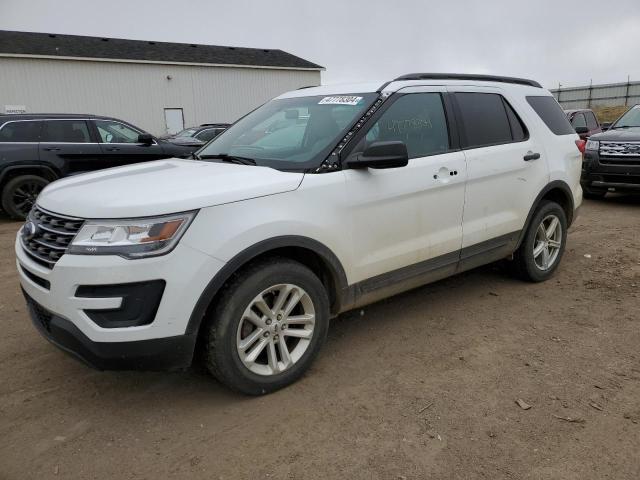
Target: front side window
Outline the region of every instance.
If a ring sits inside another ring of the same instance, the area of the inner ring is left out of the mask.
[[[41,121],[19,121],[17,122],[10,122],[5,124],[0,130],[0,142],[37,142],[39,141]]]
[[[594,113],[592,112],[586,112],[585,115],[586,115],[587,127],[591,130],[597,129],[599,125],[596,118]]]
[[[582,113],[576,113],[573,117],[571,123],[572,124],[574,128],[579,127],[586,127],[587,125],[585,117]]]
[[[441,95],[437,93],[416,93],[405,95],[397,99],[380,117],[371,127],[365,136],[354,149],[354,152],[361,152],[374,142],[403,141],[407,147],[409,159],[424,157],[449,151],[449,138],[446,117]]]
[[[251,158],[258,165],[289,170],[304,170],[317,167],[322,162],[355,122],[377,98],[377,93],[364,93],[360,94],[298,97],[272,100],[240,120],[215,138],[198,152],[200,158],[213,160],[221,155]]]
[[[43,122],[41,141],[44,142],[67,143],[90,143],[91,139],[87,125],[84,120],[48,120]]]
[[[470,93],[462,92],[455,94],[462,118],[465,139],[464,146],[468,148],[473,148],[508,143],[513,141],[510,124],[506,109],[501,95],[489,93]]]
[[[94,120],[99,133],[101,143],[138,143],[138,136],[142,133],[121,123],[107,120]]]

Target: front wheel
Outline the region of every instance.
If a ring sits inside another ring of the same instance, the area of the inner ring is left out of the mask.
[[[520,277],[528,281],[537,282],[545,281],[553,275],[561,260],[566,245],[567,233],[567,225],[566,214],[559,204],[549,201],[544,201],[538,208],[533,216],[521,245],[515,253],[514,258],[516,270]]]
[[[204,331],[205,364],[216,378],[234,390],[251,395],[265,394],[287,386],[302,376],[317,355],[326,337],[329,321],[329,302],[326,290],[316,275],[302,264],[283,258],[273,258],[253,265],[236,275],[218,299]]]
[[[33,206],[39,194],[49,182],[42,177],[35,175],[20,175],[8,181],[3,189],[1,201],[3,210],[13,219],[25,219]]]

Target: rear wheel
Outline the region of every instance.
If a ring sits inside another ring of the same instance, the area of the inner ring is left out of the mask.
[[[3,189],[1,201],[3,210],[12,218],[17,219],[25,219],[33,206],[39,194],[49,182],[45,178],[35,175],[20,175],[8,181]]]
[[[248,394],[257,395],[268,393],[289,385],[302,376],[317,355],[325,339],[329,322],[329,303],[326,290],[315,274],[303,265],[287,259],[275,258],[258,263],[239,273],[227,287],[217,302],[204,332],[205,364],[214,376],[232,389]]]
[[[515,252],[514,259],[516,270],[520,277],[528,281],[539,282],[546,280],[552,276],[560,263],[566,245],[567,231],[567,224],[566,215],[561,206],[554,202],[546,201],[539,206],[534,215],[519,249]]]

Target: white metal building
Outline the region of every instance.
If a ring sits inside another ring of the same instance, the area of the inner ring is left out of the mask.
[[[154,134],[174,133],[183,127],[208,123],[232,122],[254,108],[285,91],[307,86],[319,86],[322,67],[280,50],[215,46],[24,32],[0,31],[0,113],[82,113],[112,116],[128,121]]]

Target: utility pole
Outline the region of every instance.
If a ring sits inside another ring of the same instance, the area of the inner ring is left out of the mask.
[[[588,93],[588,104],[587,108],[591,109],[592,97],[592,92],[593,88],[592,83],[592,79],[590,79],[590,83]]]
[[[626,88],[625,99],[625,106],[628,106],[629,95],[630,87],[630,75],[628,75]]]
[[[562,84],[559,81],[558,85],[558,89],[557,100],[559,104],[560,102],[560,97]]]

